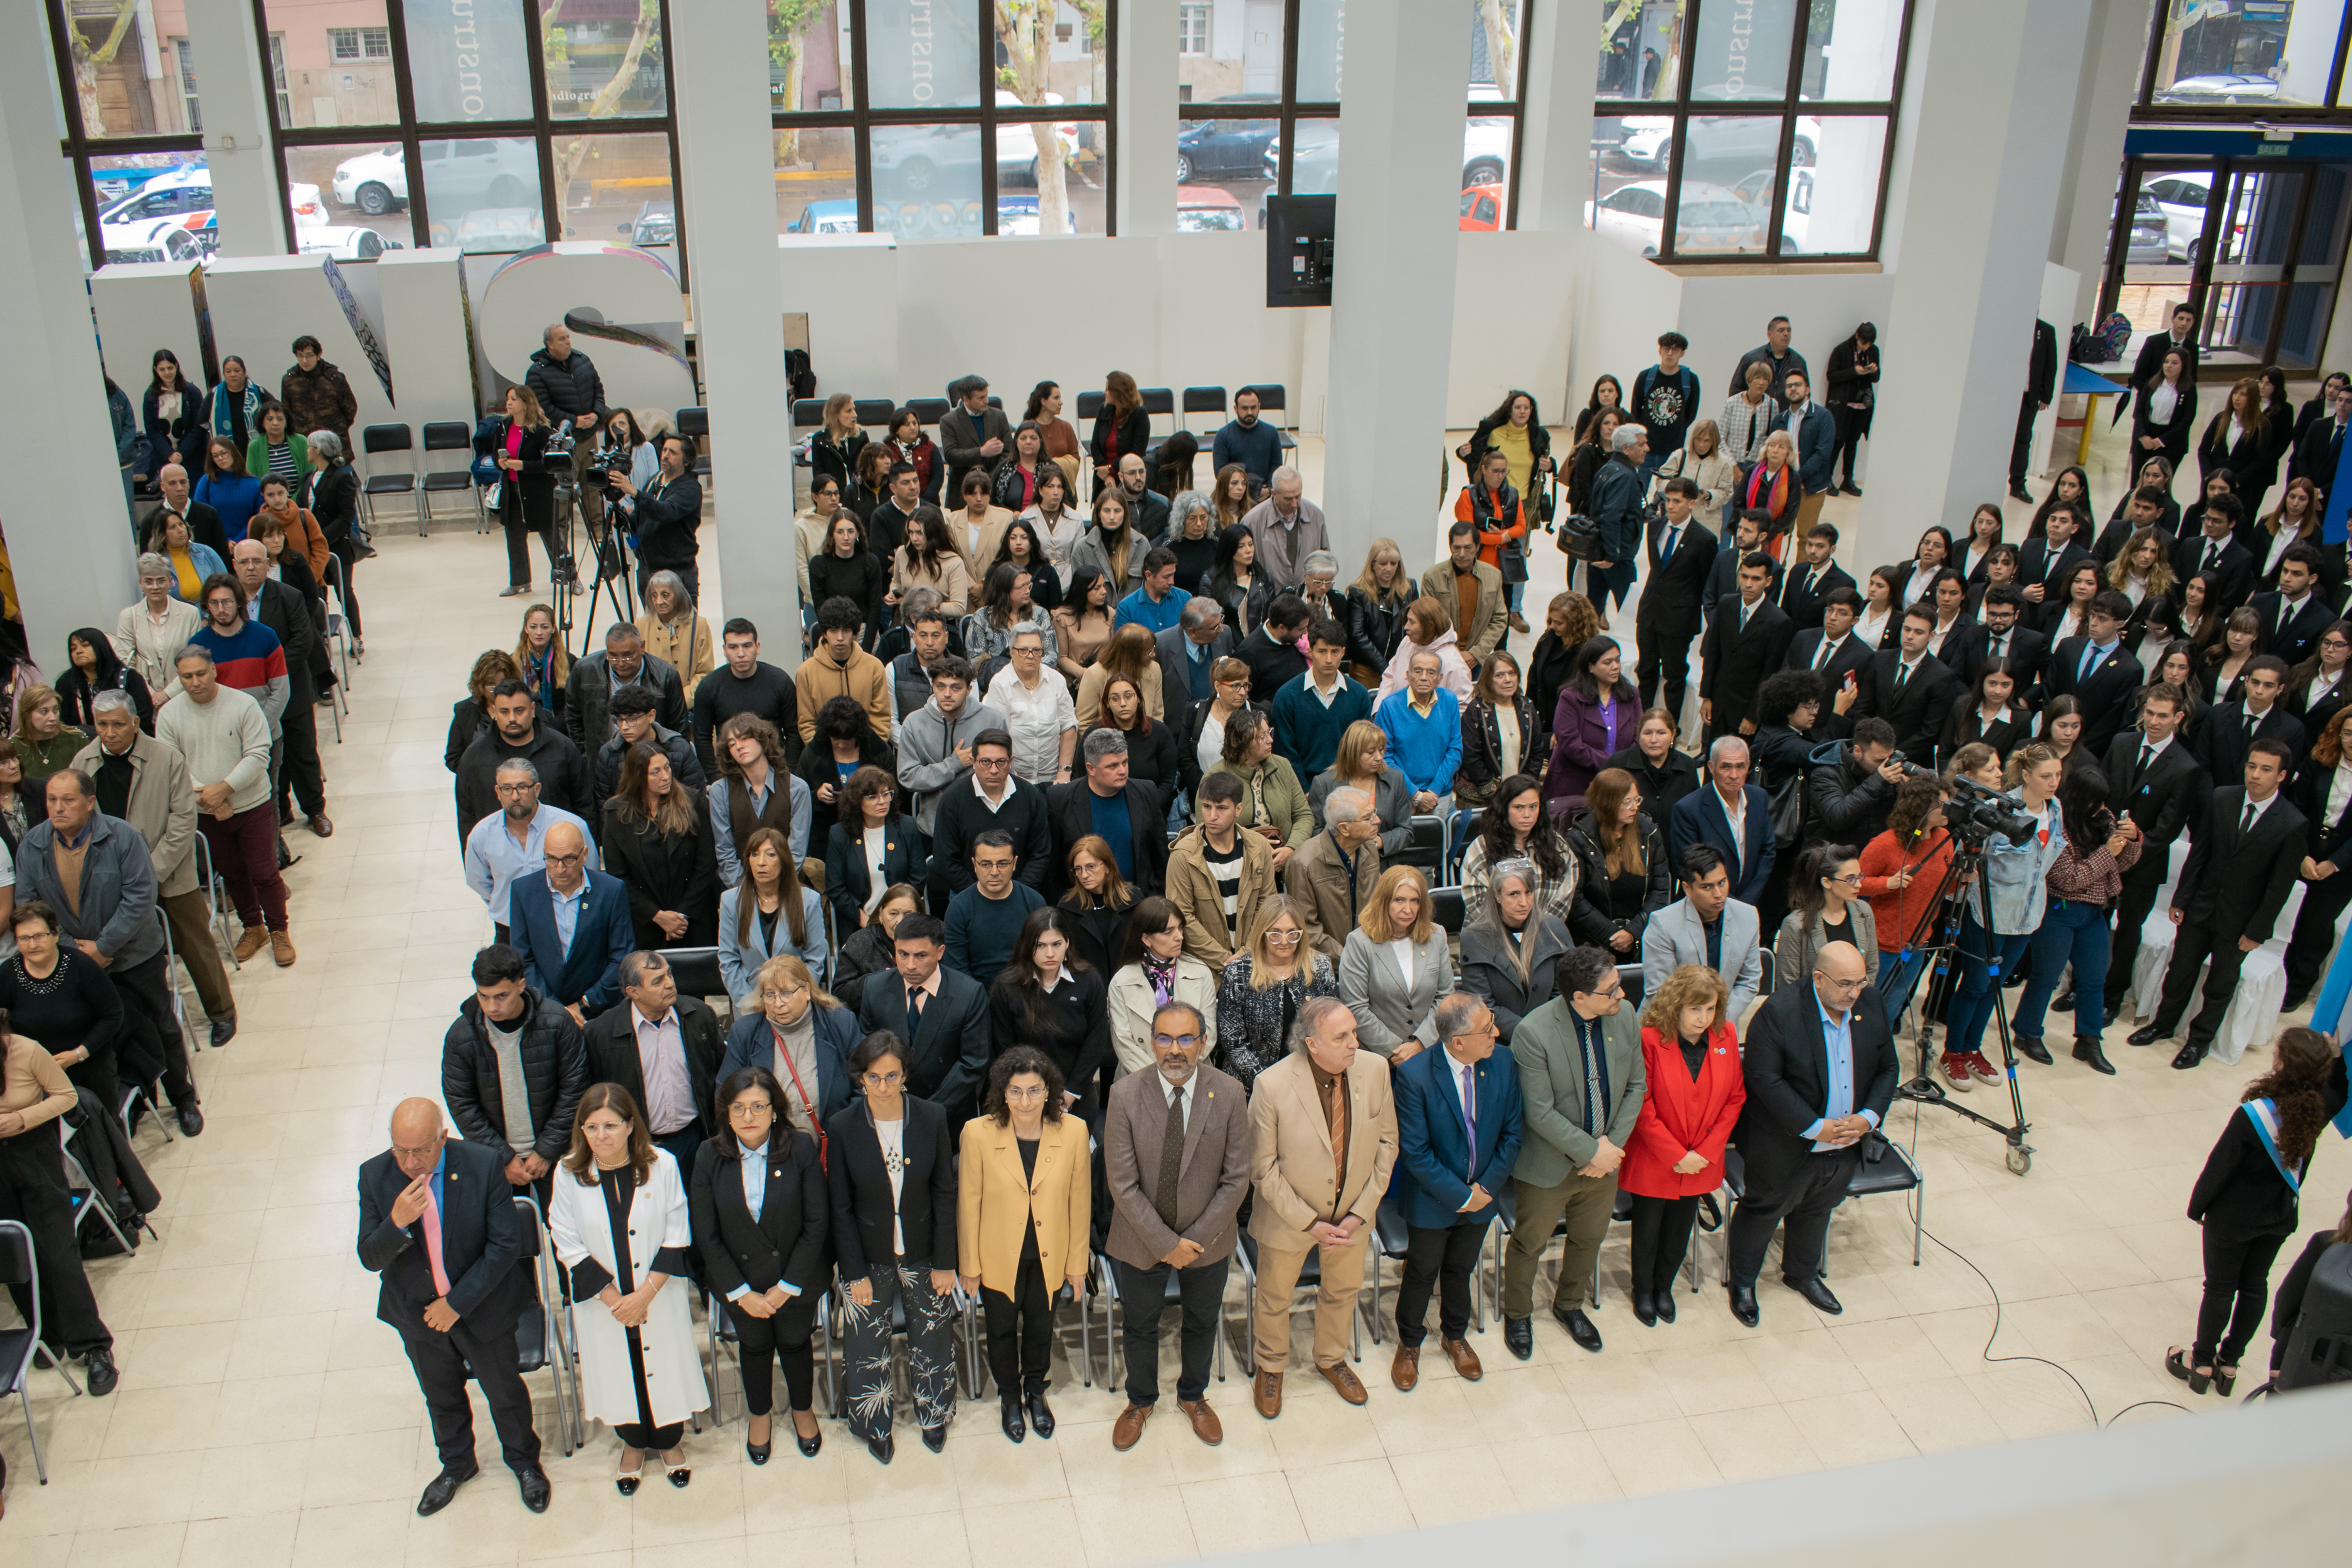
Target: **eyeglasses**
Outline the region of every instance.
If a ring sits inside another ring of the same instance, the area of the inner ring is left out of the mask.
[[[1816,978],[1831,990],[1842,994],[1857,993],[1868,984],[1866,978],[1856,978],[1850,980],[1842,980],[1816,971]]]
[[[772,1105],[769,1100],[764,1100],[758,1101],[741,1100],[729,1107],[730,1119],[736,1121],[750,1121],[771,1116],[772,1112]]]
[[[898,1087],[905,1081],[905,1075],[898,1070],[885,1073],[868,1072],[863,1076],[863,1081],[869,1089],[889,1089]]]
[[[584,851],[569,855],[545,854],[543,858],[546,865],[556,868],[566,868],[580,864],[584,861]]]
[[[1040,1100],[1045,1097],[1046,1089],[1043,1082],[1035,1085],[1024,1087],[1008,1085],[1004,1092],[1007,1101],[1027,1101]]]
[[[1155,1048],[1163,1050],[1176,1046],[1189,1051],[1201,1046],[1202,1037],[1192,1034],[1179,1036],[1171,1036],[1164,1034],[1155,1034],[1152,1038]]]
[[[1303,932],[1297,931],[1270,931],[1265,933],[1264,939],[1269,946],[1276,946],[1286,947],[1295,945],[1302,940]]]
[[[1455,1040],[1473,1041],[1498,1037],[1499,1031],[1490,1019],[1488,1023],[1481,1027],[1463,1031],[1451,1037]]]
[[[1843,885],[1858,886],[1862,879],[1860,873],[1856,873],[1829,877],[1825,880]]]

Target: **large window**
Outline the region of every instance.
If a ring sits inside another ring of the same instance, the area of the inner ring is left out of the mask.
[[[61,149],[73,164],[90,263],[183,260],[211,255],[219,237],[200,134],[202,125],[185,39],[157,33],[152,7],[133,0],[45,0],[65,122]]]
[[[1890,146],[1911,22],[1909,0],[1603,0],[1587,226],[1644,256],[1677,264],[1874,258],[1879,244]]]
[[[2142,106],[2160,112],[2149,118],[2183,119],[2210,115],[2242,121],[2249,109],[2269,112],[2318,110],[2344,103],[2346,0],[2156,0],[2140,98]]]
[[[1113,0],[767,0],[779,233],[886,232],[906,238],[1113,232],[1116,5]]]

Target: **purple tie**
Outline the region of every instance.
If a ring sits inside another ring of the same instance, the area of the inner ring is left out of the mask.
[[[1466,1064],[1462,1067],[1462,1100],[1470,1147],[1472,1171],[1475,1171],[1477,1137],[1475,1112],[1475,1093],[1472,1067]]]

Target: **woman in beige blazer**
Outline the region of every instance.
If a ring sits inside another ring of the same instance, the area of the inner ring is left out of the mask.
[[[1044,1394],[1051,1353],[1054,1298],[1066,1278],[1074,1294],[1083,1292],[1087,1268],[1091,1193],[1088,1128],[1076,1116],[1065,1113],[1063,1076],[1050,1057],[1024,1045],[1004,1052],[992,1066],[982,1113],[967,1123],[961,1135],[958,1191],[959,1270],[965,1293],[977,1292],[985,1310],[990,1369],[1001,1394],[1003,1430],[1016,1444],[1024,1437],[1024,1415],[1043,1437],[1051,1437],[1055,1422]]]
[[[1360,1045],[1399,1065],[1421,1050],[1437,1044],[1433,1008],[1438,998],[1454,988],[1454,979],[1445,931],[1435,926],[1433,905],[1420,870],[1400,865],[1382,871],[1356,928],[1348,933],[1339,962],[1339,996],[1356,1014]]]

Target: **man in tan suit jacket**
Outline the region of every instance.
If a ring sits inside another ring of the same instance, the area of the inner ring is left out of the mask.
[[[1182,1311],[1181,1357],[1177,1404],[1204,1444],[1222,1442],[1222,1423],[1204,1401],[1226,1279],[1237,1236],[1236,1215],[1248,1184],[1255,1134],[1239,1081],[1202,1063],[1208,1028],[1203,1016],[1189,1003],[1171,1002],[1157,1007],[1150,1025],[1154,1070],[1129,1072],[1114,1086],[1104,1110],[1103,1148],[1112,1213],[1105,1247],[1124,1304],[1128,1405],[1113,1425],[1114,1448],[1123,1452],[1134,1446],[1159,1397],[1159,1347],[1170,1270],[1177,1276]],[[1173,1157],[1168,1157],[1171,1131],[1181,1140]]]
[[[1252,1092],[1254,1209],[1250,1231],[1259,1248],[1253,1319],[1256,1370],[1252,1397],[1260,1415],[1272,1420],[1280,1413],[1282,1382],[1289,1353],[1291,1310],[1295,1290],[1309,1256],[1320,1256],[1313,1355],[1318,1371],[1350,1405],[1365,1404],[1367,1391],[1349,1365],[1349,1329],[1378,1209],[1398,1155],[1398,1124],[1385,1060],[1358,1049],[1356,1019],[1346,1005],[1333,996],[1306,1000],[1299,1009],[1291,1053],[1258,1076]]]
[[[1326,829],[1300,846],[1286,870],[1286,893],[1299,908],[1307,943],[1312,950],[1338,961],[1348,934],[1370,901],[1381,868],[1380,850],[1381,824],[1368,793],[1349,785],[1332,789],[1323,806]]]
[[[1461,657],[1475,668],[1497,647],[1509,626],[1505,585],[1496,568],[1481,561],[1475,526],[1467,522],[1455,522],[1449,532],[1449,558],[1430,568],[1423,576],[1423,594],[1440,601],[1453,618]],[[1475,578],[1470,616],[1463,615],[1461,589]]]

